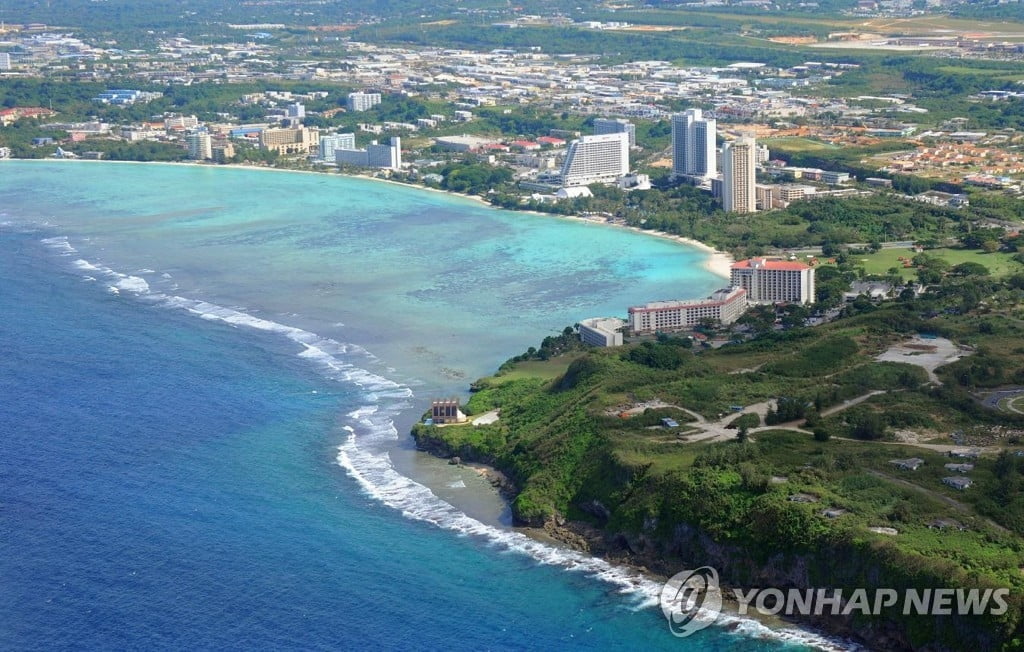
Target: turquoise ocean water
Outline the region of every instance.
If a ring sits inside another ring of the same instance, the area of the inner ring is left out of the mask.
[[[654,299],[702,296],[722,283],[700,267],[704,254],[673,243],[605,227],[493,210],[467,200],[374,182],[330,176],[202,167],[5,161],[0,167],[0,589],[0,649],[278,648],[465,649],[553,648],[771,649],[821,641],[809,633],[775,632],[733,618],[688,640],[673,639],[657,610],[644,606],[658,587],[623,569],[533,541],[505,527],[507,513],[478,477],[413,451],[406,431],[432,397],[463,392],[470,381],[551,333],[588,316],[623,315],[628,305]]]

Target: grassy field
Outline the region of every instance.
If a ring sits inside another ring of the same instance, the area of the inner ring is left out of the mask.
[[[534,360],[517,363],[513,369],[504,372],[489,379],[491,385],[500,385],[511,381],[529,378],[536,378],[546,381],[550,381],[563,375],[571,363],[583,354],[577,353],[558,357],[544,361]]]
[[[947,261],[952,265],[968,262],[979,263],[987,267],[993,276],[1005,276],[1009,274],[1024,271],[1024,266],[1013,260],[1012,254],[1000,252],[987,253],[977,250],[967,250],[944,248],[927,251],[927,253]],[[853,256],[854,263],[863,267],[868,274],[885,275],[890,268],[897,267],[905,280],[913,279],[917,273],[914,267],[905,268],[898,257],[911,258],[915,255],[910,249],[884,249],[874,254]]]

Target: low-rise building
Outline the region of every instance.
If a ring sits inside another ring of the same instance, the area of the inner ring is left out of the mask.
[[[456,423],[464,423],[467,419],[466,415],[461,411],[458,399],[452,398],[451,399],[432,400],[431,413],[434,424],[441,425]]]
[[[630,328],[635,333],[649,333],[682,329],[698,325],[702,320],[709,319],[725,324],[734,323],[747,308],[747,292],[742,288],[733,287],[719,290],[705,299],[673,301],[659,301],[629,308]]]
[[[592,346],[605,347],[621,346],[623,342],[622,330],[626,325],[626,321],[616,318],[592,318],[581,321],[579,327],[579,334],[581,341]]]
[[[901,470],[915,471],[926,462],[923,459],[914,457],[915,458],[901,459],[893,459],[888,462]]]
[[[960,476],[950,476],[942,479],[943,484],[960,491],[964,490],[972,486],[974,481],[969,478]]]

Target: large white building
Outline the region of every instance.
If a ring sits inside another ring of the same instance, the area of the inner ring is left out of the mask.
[[[322,136],[320,137],[319,146],[319,158],[324,161],[335,161],[335,151],[341,149],[356,150],[355,134],[351,133],[339,133]]]
[[[626,325],[626,321],[616,318],[592,318],[581,321],[579,325],[579,333],[581,341],[592,346],[605,347],[621,346],[623,342],[622,328]]]
[[[10,53],[2,52],[0,55],[0,71],[7,71],[11,70],[12,65]]]
[[[212,139],[210,134],[204,131],[196,131],[188,133],[185,137],[185,141],[188,149],[188,155],[190,159],[199,160],[203,160],[212,159]]]
[[[704,319],[712,319],[724,324],[734,323],[747,308],[747,296],[744,288],[732,287],[718,290],[705,299],[674,301],[659,301],[629,308],[630,329],[635,333],[649,333],[682,329],[697,325]]]
[[[752,258],[734,263],[731,268],[731,286],[745,290],[749,301],[755,303],[772,303],[781,302],[810,304],[815,302],[815,268],[797,261],[772,260],[765,258]]]
[[[381,103],[382,99],[380,93],[374,93],[352,92],[347,97],[347,107],[349,111],[365,111]]]
[[[600,118],[596,118],[593,126],[595,135],[599,135],[617,133],[624,133],[628,134],[630,147],[636,146],[636,128],[634,124],[624,119]]]
[[[673,170],[673,174],[677,176],[690,175],[704,178],[716,176],[716,140],[717,124],[715,119],[704,119],[701,109],[690,109],[683,113],[673,115],[671,119]]]
[[[747,213],[756,212],[756,144],[754,138],[742,137],[726,143],[723,149],[723,175],[722,198],[724,210],[728,212]]]
[[[588,185],[592,183],[612,183],[629,172],[629,141],[627,132],[584,136],[570,143],[561,171],[561,185],[565,187]]]
[[[334,149],[335,160],[338,165],[349,165],[365,167],[383,168],[397,170],[401,168],[401,137],[393,137],[387,145],[378,144],[376,140],[364,149]]]

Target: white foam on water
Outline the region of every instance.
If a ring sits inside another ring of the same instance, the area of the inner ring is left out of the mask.
[[[429,523],[443,529],[480,540],[497,549],[529,556],[540,564],[561,567],[568,571],[578,572],[611,585],[620,593],[630,598],[636,610],[658,607],[662,585],[629,568],[613,565],[601,559],[572,550],[541,543],[519,532],[502,529],[484,524],[470,517],[436,496],[426,487],[396,472],[384,447],[399,437],[390,414],[376,405],[365,405],[348,414],[354,425],[345,426],[348,436],[338,450],[338,462],[360,485],[366,493],[411,519]],[[745,637],[775,640],[828,650],[843,650],[856,649],[855,644],[796,629],[772,629],[754,620],[723,612],[716,620],[716,626],[731,629]]]
[[[302,329],[254,316],[240,309],[228,308],[205,301],[152,291],[146,280],[79,258],[73,264],[78,270],[101,274],[115,283],[107,288],[114,295],[123,290],[172,309],[184,310],[202,319],[284,336],[302,347],[296,355],[316,365],[329,379],[355,385],[362,390],[365,404],[347,414],[346,439],[338,448],[337,462],[359,485],[366,494],[412,519],[478,540],[496,549],[530,557],[538,563],[580,573],[610,585],[629,599],[634,609],[657,608],[662,585],[627,567],[618,566],[573,550],[539,542],[519,532],[489,526],[468,516],[435,495],[429,488],[399,473],[394,467],[386,450],[400,438],[393,419],[413,406],[411,388],[375,374],[344,359],[356,356],[373,361],[377,358],[361,347],[333,340]],[[769,639],[836,651],[857,648],[853,644],[794,629],[771,629],[754,620],[723,613],[716,621],[717,626],[730,629],[747,638]],[[41,241],[62,255],[77,253],[64,236]]]
[[[459,489],[466,488],[466,483],[462,480],[458,480],[450,483],[447,486],[451,488]]]
[[[67,236],[61,236],[57,237],[54,237],[42,239],[41,242],[48,247],[65,256],[77,253],[76,249],[70,245]]]

